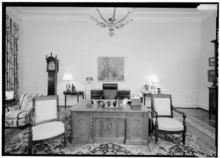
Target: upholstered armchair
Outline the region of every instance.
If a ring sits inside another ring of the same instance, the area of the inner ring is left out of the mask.
[[[30,113],[33,107],[33,98],[40,95],[41,94],[25,93],[21,95],[19,102],[19,104],[14,106],[14,108],[10,110],[5,113],[5,127],[21,127],[25,126],[29,124],[29,121]]]
[[[186,125],[185,118],[186,120],[186,115],[182,112],[179,111],[174,108],[172,103],[172,99],[171,95],[163,94],[152,94],[151,97],[152,122],[154,130],[155,130],[155,143],[157,143],[158,139],[158,133],[164,133],[175,134],[182,133],[182,141],[184,145],[185,143]],[[182,122],[178,120],[176,120],[173,116],[173,111],[174,111],[182,115]]]
[[[66,125],[67,127],[66,118],[64,122],[61,122],[59,119],[58,95],[51,95],[49,96],[43,96],[35,97],[33,101],[33,108],[29,129],[29,154],[32,154],[32,147],[34,142],[45,140],[59,136],[64,136],[64,145],[65,147],[67,142],[66,133]]]

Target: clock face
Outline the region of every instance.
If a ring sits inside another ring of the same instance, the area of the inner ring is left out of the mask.
[[[49,70],[55,70],[55,65],[54,61],[50,61],[48,67]]]

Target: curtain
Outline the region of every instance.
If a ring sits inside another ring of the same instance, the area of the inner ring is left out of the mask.
[[[5,68],[5,90],[10,91],[14,91],[16,102],[18,102],[19,98],[19,91],[18,93],[19,87],[19,81],[18,74],[19,76],[18,70],[19,72],[18,65],[18,49],[19,31],[19,25],[12,20],[7,14],[6,17],[6,44],[5,65],[6,63]]]

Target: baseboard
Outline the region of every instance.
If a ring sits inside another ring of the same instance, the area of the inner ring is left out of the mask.
[[[202,110],[206,112],[210,112],[209,111],[200,107],[174,107],[177,109],[198,109]]]

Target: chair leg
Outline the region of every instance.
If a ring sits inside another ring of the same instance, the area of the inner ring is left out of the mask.
[[[157,144],[158,140],[158,131],[156,127],[155,129],[155,144]]]
[[[182,137],[183,141],[182,139],[183,142],[183,145],[185,145],[185,132],[183,132]]]
[[[67,143],[67,138],[65,133],[64,135],[64,147],[66,147]]]
[[[29,127],[29,131],[28,144],[28,152],[31,156],[32,154],[32,148],[33,144],[32,137],[33,139],[32,131],[31,127]]]

